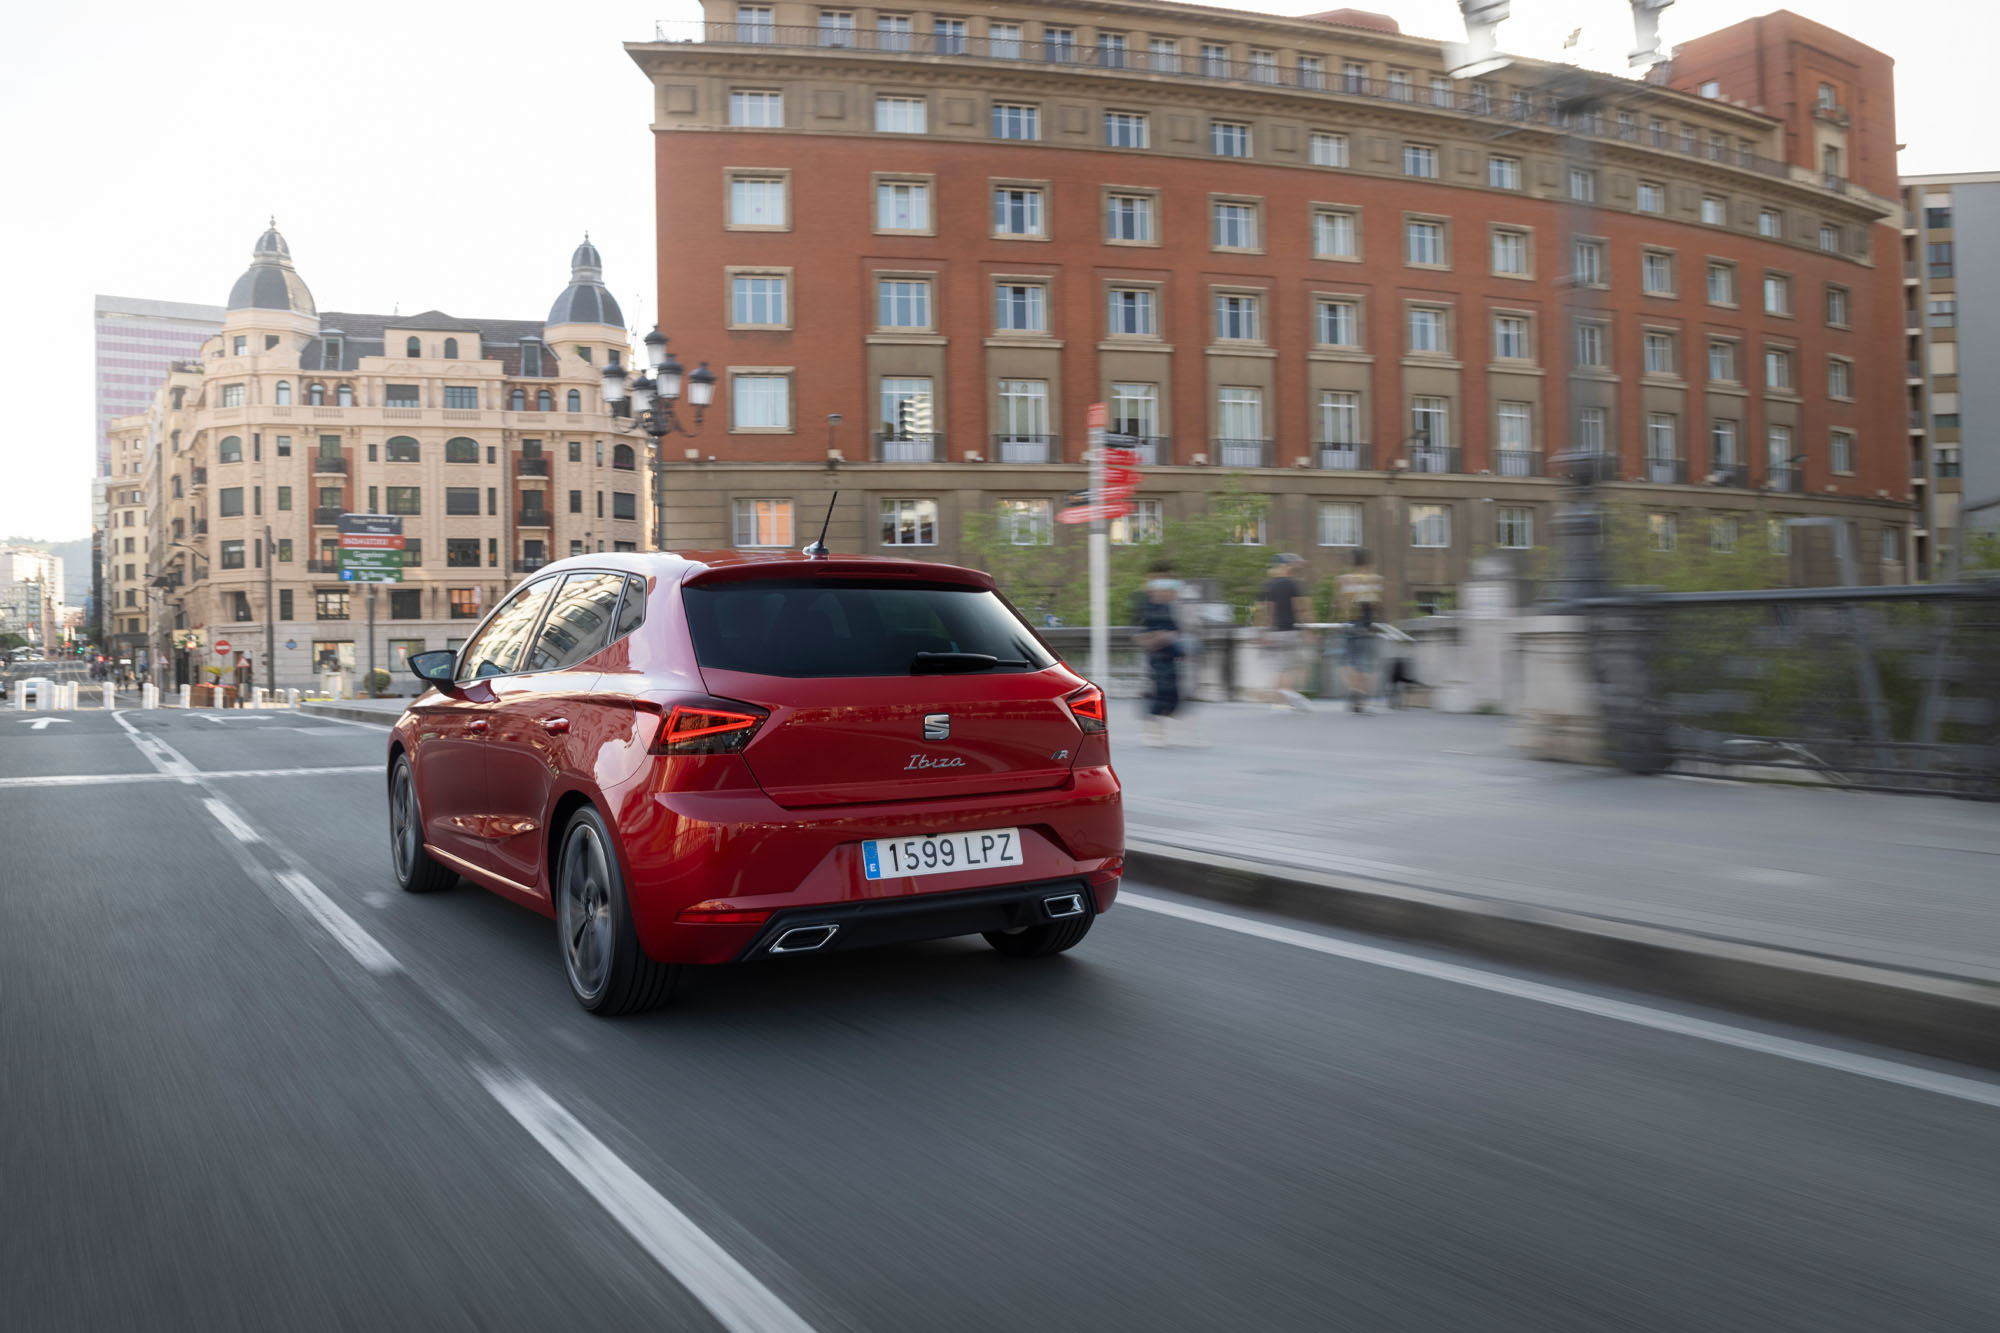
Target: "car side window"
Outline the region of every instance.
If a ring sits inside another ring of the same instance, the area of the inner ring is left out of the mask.
[[[488,623],[461,653],[456,678],[462,681],[516,672],[556,580],[551,578],[524,585],[509,597]]]
[[[568,574],[550,606],[548,614],[522,669],[531,672],[563,670],[582,662],[607,645],[624,577],[617,574],[583,572]]]
[[[622,638],[631,633],[642,624],[645,616],[647,589],[647,580],[639,577],[627,577],[625,594],[618,613],[618,620],[612,638]]]

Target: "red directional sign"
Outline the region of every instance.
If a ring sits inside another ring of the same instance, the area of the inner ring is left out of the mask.
[[[1099,517],[1109,520],[1129,515],[1135,511],[1135,506],[1127,501],[1100,505],[1085,505],[1066,508],[1057,512],[1055,516],[1057,521],[1067,524],[1078,524],[1090,522]]]

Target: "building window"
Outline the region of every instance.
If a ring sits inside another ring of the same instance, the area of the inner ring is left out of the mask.
[[[1221,341],[1261,341],[1261,298],[1251,294],[1218,293],[1215,298],[1215,337]]]
[[[240,407],[244,405],[244,386],[240,383],[221,386],[221,406],[225,408]]]
[[[1416,396],[1411,399],[1411,435],[1416,448],[1416,455],[1412,460],[1415,471],[1446,471],[1445,459],[1438,453],[1451,445],[1448,426],[1449,406],[1445,398],[1432,396]]]
[[[1020,59],[1023,53],[1023,26],[1018,23],[989,22],[987,31],[989,56],[998,59]],[[884,46],[880,49],[909,50],[908,38],[904,35],[902,46],[894,48]],[[903,18],[903,32],[907,34],[909,20]]]
[[[1604,242],[1597,240],[1576,239],[1573,243],[1573,257],[1572,274],[1574,282],[1579,285],[1598,287],[1607,285],[1606,247]]]
[[[938,505],[934,498],[884,498],[881,502],[881,544],[885,546],[933,546],[937,545]]]
[[[320,621],[345,620],[349,618],[349,593],[345,590],[317,590],[315,594],[315,618]]]
[[[1388,72],[1387,80],[1389,97],[1393,100],[1408,103],[1414,101],[1414,89],[1410,73],[1405,70],[1392,68]]]
[[[416,486],[391,486],[386,487],[385,501],[387,513],[394,515],[417,515],[421,513],[421,489]]]
[[[1926,314],[1927,326],[1935,328],[1944,328],[1955,327],[1955,297],[1928,298]]]
[[[1775,315],[1789,315],[1791,311],[1789,278],[1780,275],[1767,273],[1763,280],[1763,306],[1765,313]]]
[[[1151,244],[1154,240],[1154,198],[1150,195],[1113,193],[1106,197],[1106,236],[1109,241]]]
[[[1052,441],[1047,381],[1038,379],[1001,379],[998,383],[999,424],[1001,433],[1000,450],[1002,462],[1048,461],[1048,447]]]
[[[1526,233],[1507,229],[1497,229],[1492,232],[1492,266],[1494,274],[1510,276],[1526,276],[1530,273],[1529,260],[1529,238]]]
[[[738,275],[731,277],[732,326],[783,327],[788,324],[787,299],[787,279],[779,275]]]
[[[1158,385],[1144,383],[1113,383],[1110,406],[1111,429],[1114,433],[1145,441],[1159,437],[1158,418]]]
[[[242,462],[242,443],[240,438],[232,435],[224,437],[218,442],[217,462],[225,464]]]
[[[1076,60],[1076,45],[1074,28],[1045,25],[1043,29],[1043,47],[1046,59],[1051,62],[1066,63]]]
[[[782,548],[791,546],[793,541],[793,502],[789,499],[767,498],[739,498],[733,502],[733,544],[740,548]]]
[[[444,389],[444,408],[452,410],[476,410],[480,407],[478,386],[465,386],[447,385]]]
[[[1250,547],[1261,547],[1267,544],[1267,523],[1265,515],[1259,514],[1254,517],[1239,519],[1224,538],[1225,544]]]
[[[1637,195],[1637,207],[1639,211],[1656,214],[1663,214],[1666,210],[1666,187],[1660,183],[1641,181],[1638,186]]]
[[[1733,307],[1736,303],[1736,282],[1734,265],[1710,262],[1707,266],[1707,299],[1710,304]]]
[[[1729,341],[1711,341],[1708,345],[1708,376],[1711,380],[1729,383],[1737,382],[1736,344]]]
[[[280,512],[289,512],[292,508],[292,488],[288,486],[278,486],[276,490],[276,509]]]
[[[292,404],[292,387],[290,381],[277,381],[274,391],[274,404],[280,406],[287,406]]]
[[[1358,319],[1358,306],[1354,301],[1321,299],[1316,302],[1315,336],[1318,343],[1325,346],[1350,347],[1359,346]]]
[[[1589,456],[1600,456],[1604,453],[1605,435],[1605,410],[1601,407],[1583,407],[1578,410],[1576,428],[1575,447],[1577,451]]]
[[[995,284],[995,327],[998,331],[1024,333],[1044,333],[1048,332],[1047,313],[1047,288],[1039,283],[1001,282]]]
[[[1149,128],[1148,117],[1143,113],[1120,111],[1107,111],[1104,116],[1104,141],[1106,146],[1115,148],[1144,149],[1149,146]]]
[[[729,125],[740,127],[774,128],[783,126],[782,95],[776,91],[731,90],[729,106]]]
[[[735,374],[731,376],[733,430],[790,430],[789,377],[779,374]]]
[[[1765,376],[1766,388],[1788,390],[1792,387],[1791,358],[1789,351],[1778,349],[1768,349],[1765,353]]]
[[[447,337],[443,344],[443,354],[446,359],[456,359],[459,355],[458,341],[454,338]]]
[[[1531,406],[1524,402],[1501,401],[1497,407],[1497,471],[1504,476],[1531,476],[1533,469],[1529,466],[1532,447]]]
[[[882,328],[915,329],[928,329],[932,327],[930,294],[931,283],[923,279],[885,278],[878,280],[878,326]]]
[[[905,134],[923,134],[927,132],[927,101],[921,97],[878,96],[875,102],[875,128],[877,132]]]
[[[1224,466],[1262,465],[1261,444],[1266,439],[1263,414],[1264,394],[1261,388],[1246,386],[1222,386],[1217,391],[1217,414],[1218,440],[1223,443],[1223,457],[1218,460]],[[1239,459],[1231,459],[1229,443],[1258,446],[1255,456]]]
[[[450,619],[478,619],[480,612],[480,603],[479,590],[473,587],[449,587],[447,593]]]
[[[728,223],[734,227],[779,228],[787,226],[787,183],[783,177],[755,177],[731,176],[729,183]]]
[[[1413,548],[1434,549],[1448,549],[1451,545],[1451,512],[1448,506],[1440,504],[1411,504],[1409,508],[1410,543]]]
[[[1576,325],[1576,362],[1579,367],[1592,368],[1606,368],[1608,364],[1605,326],[1595,323],[1581,322]]]
[[[1312,165],[1325,167],[1344,168],[1349,166],[1349,146],[1347,135],[1323,132],[1313,132],[1309,139],[1309,156]]]
[[[1672,375],[1676,373],[1673,334],[1649,330],[1643,336],[1643,360],[1645,373],[1656,375]]]
[[[1411,306],[1408,316],[1408,350],[1412,353],[1441,354],[1447,352],[1446,312],[1442,308],[1426,306]]]
[[[1323,547],[1359,547],[1363,541],[1362,504],[1354,502],[1324,502],[1319,505],[1318,544]]]
[[[1039,106],[1028,104],[996,102],[991,107],[992,136],[998,139],[1017,140],[1040,140]]]
[[[1846,288],[1829,285],[1825,290],[1825,318],[1828,325],[1836,327],[1845,327],[1849,325],[1849,294]]]
[[[1211,152],[1217,156],[1246,158],[1251,155],[1250,126],[1246,123],[1226,121],[1212,121],[1210,127]]]
[[[1051,500],[1034,498],[1014,499],[1001,499],[998,505],[1002,530],[1011,544],[1024,546],[1053,544],[1053,508]]]
[[[473,464],[478,462],[478,446],[475,440],[465,437],[455,437],[447,440],[445,447],[445,461],[449,464]],[[406,459],[397,458],[398,449],[396,441],[392,441],[390,461],[415,461],[415,441],[409,441],[410,458]]]
[[[571,489],[568,493],[568,512],[579,515],[583,513],[583,493],[581,489]]]
[[[517,387],[510,391],[509,400],[509,409],[516,412],[526,411],[527,401],[525,390]]]
[[[1530,343],[1528,318],[1520,315],[1503,314],[1494,316],[1493,323],[1494,355],[1496,359],[1511,360],[1531,360],[1533,352]]]
[[[479,512],[479,493],[477,487],[446,487],[446,514],[457,516],[476,516]]]
[[[1499,506],[1496,515],[1496,545],[1503,549],[1529,550],[1533,545],[1533,511],[1529,507]]]
[[[1277,65],[1275,52],[1267,50],[1254,50],[1250,52],[1248,75],[1251,82],[1270,84],[1277,82]]]
[[[1726,225],[1727,219],[1727,206],[1725,200],[1717,196],[1707,195],[1702,198],[1700,208],[1700,216],[1702,223],[1715,226]]]
[[[1109,541],[1115,545],[1132,545],[1157,544],[1163,540],[1163,506],[1159,499],[1129,501],[1134,512],[1113,518],[1109,524]]]
[[[1718,419],[1711,422],[1710,443],[1713,463],[1718,467],[1733,467],[1739,465],[1737,423],[1726,419]]]
[[[1670,552],[1675,549],[1677,537],[1676,516],[1670,513],[1653,512],[1648,514],[1648,531],[1651,548],[1658,552]]]
[[[1436,179],[1439,174],[1437,150],[1434,146],[1406,143],[1402,151],[1403,174],[1408,177]]]
[[[1155,311],[1155,290],[1148,288],[1112,288],[1109,293],[1109,333],[1116,336],[1151,337],[1158,335]]]
[[[567,412],[578,413],[582,411],[582,404],[580,391],[576,389],[569,389],[566,394],[565,403]]]
[[[1648,250],[1642,254],[1642,289],[1646,295],[1672,296],[1675,291],[1673,256],[1666,253]]]
[[[1838,474],[1852,474],[1854,470],[1854,432],[1843,429],[1834,429],[1830,436],[1830,470]]]
[[[1445,224],[1438,221],[1411,219],[1406,222],[1406,263],[1416,266],[1442,267],[1445,261],[1445,249],[1444,242]]]
[[[1819,249],[1824,252],[1835,253],[1839,251],[1840,232],[1838,228],[1830,224],[1822,224],[1819,229]]]
[[[1155,72],[1166,73],[1181,73],[1181,67],[1177,40],[1153,37],[1148,44],[1149,67]]]
[[[240,487],[220,488],[219,495],[219,515],[224,517],[241,516],[244,511],[244,490]]]
[[[620,520],[636,520],[636,493],[632,492],[614,491],[612,496],[613,506],[612,518]]]
[[[538,389],[536,395],[536,410],[544,413],[553,409],[553,397],[551,391],[547,389]]]
[[[903,377],[883,376],[879,383],[879,408],[884,438],[882,462],[933,461],[936,428],[932,380],[928,377]]]
[[[239,540],[225,540],[220,543],[220,567],[224,569],[241,569],[245,567],[245,541]]]
[[[931,230],[930,189],[928,183],[907,181],[883,181],[876,185],[876,230],[888,232],[927,232]]]
[[[855,20],[852,11],[836,10],[820,10],[818,17],[818,41],[821,46],[831,48],[848,48],[854,45]]]
[[[308,405],[319,406],[324,404],[325,393],[324,386],[318,383],[314,383],[308,386]]]
[[[1883,564],[1892,564],[1900,562],[1900,530],[1892,525],[1885,525],[1880,529],[1881,541],[1880,557]]]
[[[1595,173],[1589,169],[1573,167],[1568,171],[1568,196],[1572,201],[1593,202],[1596,196],[1596,180]]]
[[[1313,228],[1314,257],[1323,258],[1353,259],[1358,257],[1355,214],[1342,210],[1319,210],[1314,213]]]
[[[1353,445],[1361,443],[1359,395],[1355,392],[1325,390],[1320,393],[1318,407],[1319,443],[1323,445]],[[1350,461],[1350,467],[1359,467],[1359,456],[1349,451],[1346,461]]]
[[[1841,399],[1851,399],[1853,395],[1853,370],[1851,361],[1841,358],[1829,358],[1828,365],[1827,392],[1830,397]]]
[[[1255,204],[1241,202],[1215,201],[1212,206],[1212,243],[1216,249],[1257,249],[1259,242],[1258,209]]]
[[[1042,189],[1006,186],[995,188],[993,194],[994,230],[995,236],[1037,238],[1045,237],[1044,196]]]

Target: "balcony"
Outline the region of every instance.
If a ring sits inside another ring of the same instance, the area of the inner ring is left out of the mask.
[[[1717,485],[1743,489],[1748,489],[1750,485],[1749,468],[1743,463],[1723,462],[1715,465],[1712,470],[1711,475]]]
[[[207,469],[203,467],[195,467],[190,470],[190,482],[192,487],[202,487],[207,485]]]
[[[993,435],[993,459],[1001,463],[1046,464],[1060,459],[1060,435],[1021,434],[1009,433]]]
[[[1805,493],[1805,478],[1803,468],[1780,464],[1770,466],[1767,478],[1767,488],[1773,491],[1798,494]]]
[[[311,574],[339,574],[340,566],[338,559],[315,559],[309,558],[306,562],[307,572]]]
[[[313,474],[345,475],[349,469],[345,458],[318,455],[313,458],[312,470]]]
[[[546,528],[550,526],[550,511],[543,508],[524,508],[518,512],[517,521],[519,526],[526,527]]]
[[[538,570],[548,563],[547,559],[529,558],[521,558],[513,561],[512,566],[514,573],[531,573]]]
[[[1049,69],[1126,71],[1143,79],[1162,77],[1204,83],[1227,83],[1260,88],[1285,88],[1323,95],[1336,105],[1344,99],[1397,103],[1417,112],[1445,113],[1608,140],[1633,140],[1634,129],[1621,130],[1608,116],[1567,114],[1553,95],[1542,99],[1493,97],[1490,90],[1467,85],[1443,91],[1416,87],[1406,81],[1381,80],[1264,61],[1236,61],[1195,53],[1170,54],[1095,47],[1072,42],[929,33],[838,30],[838,44],[829,47],[828,32],[815,26],[728,22],[662,21],[655,24],[656,43],[700,42],[763,49],[815,50],[842,59],[879,53],[920,57],[946,56]],[[1782,180],[1791,180],[1794,164],[1742,150],[1659,134],[1648,141],[1662,152],[1721,163]],[[1830,187],[1840,178],[1812,175]]]
[[[196,536],[202,536],[207,535],[209,528],[209,523],[206,518],[194,520],[192,527],[193,534]]]
[[[339,518],[344,511],[340,506],[316,506],[313,511],[313,521],[315,525],[328,526],[337,524]]]
[[[1112,446],[1126,449],[1135,455],[1137,463],[1142,466],[1156,466],[1164,462],[1171,463],[1171,442],[1165,437],[1131,435],[1110,437],[1108,441]]]
[[[1236,439],[1222,438],[1212,440],[1212,458],[1218,466],[1237,468],[1260,468],[1272,466],[1274,442],[1268,439]]]
[[[929,463],[939,461],[945,456],[943,438],[935,434],[895,437],[877,437],[875,456],[876,461],[887,463]]]
[[[1647,458],[1645,462],[1645,481],[1655,484],[1686,484],[1688,477],[1687,460],[1675,458]]]
[[[1413,473],[1444,474],[1461,472],[1459,447],[1421,444],[1410,444],[1408,448],[1407,458],[1408,470]]]
[[[1618,457],[1592,449],[1583,449],[1555,455],[1550,460],[1551,474],[1578,484],[1616,482],[1619,478]]]
[[[1355,442],[1322,442],[1315,446],[1320,469],[1347,471],[1370,470],[1372,466],[1371,445]]]
[[[1540,450],[1503,449],[1495,452],[1493,472],[1501,477],[1536,477],[1542,475],[1542,462]]]
[[[517,476],[545,478],[550,475],[549,460],[546,456],[524,456],[518,459]]]

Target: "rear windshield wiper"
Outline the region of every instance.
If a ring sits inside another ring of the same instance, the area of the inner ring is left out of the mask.
[[[945,652],[919,651],[913,659],[910,670],[914,674],[978,672],[1001,667],[1024,668],[1030,665],[1027,661],[1016,659],[1001,659],[990,654],[971,652]]]

